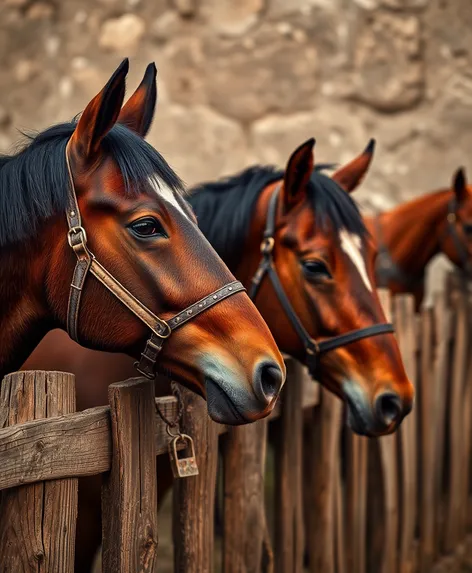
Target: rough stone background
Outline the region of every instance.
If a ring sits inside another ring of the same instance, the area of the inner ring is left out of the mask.
[[[74,116],[104,84],[123,56],[131,57],[129,92],[138,84],[148,61],[155,61],[159,71],[159,109],[149,138],[189,184],[233,172],[255,161],[283,166],[293,148],[313,134],[317,139],[316,160],[342,163],[361,151],[371,136],[378,140],[376,159],[357,199],[368,211],[385,209],[404,199],[448,185],[457,166],[468,166],[472,135],[472,6],[471,0],[0,0],[0,150],[7,150],[18,138],[18,129],[37,129]]]

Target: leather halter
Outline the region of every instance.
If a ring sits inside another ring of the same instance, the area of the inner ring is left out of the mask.
[[[395,262],[383,239],[382,229],[379,216],[374,217],[374,224],[378,248],[378,252],[375,264],[376,282],[378,287],[384,288],[388,288],[391,281],[397,282],[408,289],[415,289],[423,285],[425,277],[424,269],[417,275],[412,275],[403,270],[397,262]]]
[[[68,194],[68,203],[66,215],[68,227],[68,241],[77,258],[72,280],[68,304],[67,330],[71,338],[78,342],[78,322],[82,292],[85,281],[89,272],[125,306],[151,330],[151,335],[142,354],[139,362],[135,362],[135,366],[138,371],[149,379],[154,379],[157,359],[165,340],[170,336],[172,332],[214,305],[235,294],[246,289],[239,281],[232,281],[201,299],[166,321],[157,316],[127,290],[120,282],[99,263],[87,245],[87,235],[82,223],[68,155],[68,151],[66,147],[66,161],[70,182],[70,188]]]
[[[467,247],[461,239],[457,231],[456,224],[458,220],[457,214],[457,199],[454,197],[448,204],[447,224],[446,229],[441,239],[441,243],[443,243],[446,237],[450,234],[455,248],[461,264],[461,270],[466,275],[470,277],[472,276],[472,264]]]
[[[394,332],[394,327],[391,323],[378,324],[358,329],[320,341],[313,339],[306,330],[296,313],[283,287],[274,264],[273,253],[277,202],[281,188],[281,183],[270,197],[267,215],[266,225],[261,246],[262,259],[252,280],[252,284],[249,293],[250,299],[255,300],[263,279],[267,275],[284,310],[298,336],[302,341],[305,347],[306,355],[305,362],[311,376],[315,378],[318,373],[318,364],[320,355],[368,337]]]

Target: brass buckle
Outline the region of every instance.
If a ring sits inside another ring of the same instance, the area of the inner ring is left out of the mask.
[[[454,224],[456,222],[457,218],[455,213],[451,212],[452,213],[448,213],[447,218],[447,219],[449,223]]]
[[[165,321],[161,319],[160,318],[158,323],[159,325],[164,327],[164,331],[162,332],[158,332],[157,329],[153,329],[154,334],[160,338],[162,339],[166,339],[171,335],[172,331],[172,330],[169,324]]]
[[[263,255],[267,255],[271,253],[273,249],[274,245],[274,238],[272,237],[268,237],[264,239],[263,240],[261,244],[260,250]]]
[[[87,242],[87,237],[85,229],[81,226],[75,226],[70,228],[67,235],[68,239],[69,246],[74,249],[80,246],[85,249]],[[80,236],[80,243],[74,244],[72,242],[72,238],[75,234]]]

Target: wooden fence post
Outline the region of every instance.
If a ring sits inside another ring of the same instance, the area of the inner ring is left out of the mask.
[[[443,546],[445,534],[445,503],[443,487],[444,485],[443,476],[444,478],[446,434],[447,398],[449,389],[450,355],[453,322],[452,312],[448,303],[448,294],[444,291],[437,294],[434,300],[434,308],[436,343],[436,360],[434,366],[434,397],[436,417],[434,427],[430,430],[434,433],[433,437],[435,445],[435,464],[433,478],[436,510],[434,528],[434,558],[439,557]]]
[[[155,401],[154,382],[141,378],[136,378],[109,385],[109,399],[111,412],[113,452],[111,472],[105,478],[102,493],[103,538],[102,561],[103,573],[150,573],[156,571],[157,533],[157,492],[155,426]]]
[[[307,497],[304,501],[310,508],[310,522],[307,528],[307,546],[309,557],[309,572],[314,573],[335,573],[335,533],[336,517],[334,511],[337,479],[336,473],[340,471],[339,452],[341,428],[342,402],[323,387],[320,394],[320,406],[314,409],[311,431],[312,439],[311,451],[305,453],[309,460],[309,472],[311,484],[311,490],[306,489]]]
[[[267,434],[267,422],[263,420],[250,425],[232,428],[223,441],[224,471],[224,527],[223,550],[223,573],[259,573],[261,567],[263,538],[266,531],[264,492],[264,480]]]
[[[419,414],[421,423],[419,461],[420,459],[420,518],[419,522],[420,530],[419,569],[421,573],[429,573],[433,564],[434,554],[434,526],[436,509],[434,472],[435,468],[435,426],[437,418],[437,411],[435,399],[433,370],[434,366],[433,315],[431,308],[422,311],[421,332],[421,375],[418,390],[419,398],[416,402],[420,410]]]
[[[459,290],[455,290],[453,301],[455,313],[455,328],[452,375],[450,385],[450,395],[448,419],[449,429],[449,474],[447,512],[447,519],[444,548],[447,553],[452,553],[461,539],[460,529],[461,525],[461,482],[465,462],[463,458],[464,452],[464,423],[463,419],[464,401],[464,382],[466,378],[468,349],[467,342],[467,332],[468,322],[466,298],[464,293]]]
[[[418,514],[417,448],[418,427],[417,420],[417,410],[415,407],[410,414],[406,417],[398,431],[400,439],[401,473],[400,487],[401,499],[400,554],[400,573],[412,573],[416,566],[417,559],[415,534]],[[417,388],[417,325],[414,307],[414,300],[412,295],[397,295],[394,299],[394,321],[403,362],[408,376],[413,385]]]
[[[184,412],[180,425],[181,431],[191,436],[194,442],[199,472],[199,476],[177,479],[174,483],[174,504],[173,525],[175,573],[209,573],[213,572],[214,526],[214,508],[218,451],[218,426],[208,418],[206,402],[189,390],[182,388],[181,394],[184,408]]]
[[[302,473],[303,463],[302,443],[303,427],[303,411],[302,407],[303,385],[303,366],[291,359],[287,364],[287,380],[282,397],[281,418],[279,422],[275,452],[276,459],[275,542],[275,572],[280,573],[301,573],[303,569],[304,542],[303,501],[302,497],[303,485]],[[306,455],[316,455],[315,452],[307,452]]]
[[[74,552],[77,509],[77,478],[70,478],[40,482],[2,491],[0,511],[0,570],[4,573],[28,573],[32,571],[39,573],[74,573]],[[23,371],[7,375],[1,383],[0,394],[0,427],[10,426],[28,421],[65,415],[75,411],[75,388],[73,375],[59,372]],[[38,463],[40,463],[44,443],[40,438],[36,444]]]

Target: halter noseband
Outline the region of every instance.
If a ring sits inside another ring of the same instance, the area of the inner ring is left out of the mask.
[[[447,226],[441,240],[442,244],[447,236],[450,234],[461,264],[461,269],[465,275],[472,277],[472,262],[470,259],[467,247],[461,239],[457,231],[456,225],[455,225],[458,219],[456,212],[458,207],[456,198],[455,197],[448,203]]]
[[[266,225],[261,246],[262,259],[252,280],[252,284],[249,293],[250,298],[254,301],[262,282],[263,278],[267,274],[278,298],[295,331],[304,344],[306,353],[306,365],[313,379],[318,374],[318,360],[320,355],[362,339],[388,333],[393,333],[394,329],[391,323],[378,324],[358,329],[321,341],[317,341],[310,336],[295,312],[290,301],[283,288],[274,263],[273,254],[277,201],[281,188],[281,183],[270,197],[267,215]]]
[[[82,291],[86,279],[89,272],[138,318],[151,330],[151,335],[142,354],[139,362],[135,362],[135,366],[138,371],[148,378],[153,379],[155,375],[156,363],[164,342],[172,332],[214,305],[235,294],[245,290],[244,286],[238,281],[232,281],[191,305],[170,319],[166,321],[158,317],[128,291],[121,283],[100,264],[87,246],[87,235],[83,227],[68,156],[66,147],[66,161],[70,182],[70,187],[68,195],[68,205],[66,215],[68,227],[68,243],[76,255],[77,261],[73,275],[69,297],[67,315],[67,330],[71,338],[78,342],[78,321]]]

